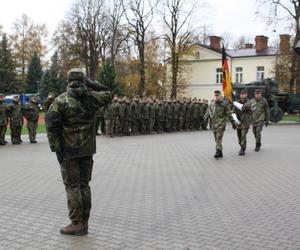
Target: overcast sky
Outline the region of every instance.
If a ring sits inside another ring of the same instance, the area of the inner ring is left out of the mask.
[[[255,0],[208,0],[207,2],[209,6],[205,11],[205,22],[216,35],[220,35],[225,32],[229,32],[236,38],[242,35],[251,36],[254,40],[255,35],[266,35],[274,39],[278,35],[283,32],[289,32],[282,27],[276,27],[276,32],[273,32],[274,27],[269,27],[261,20],[257,20],[255,13],[256,9]],[[22,14],[26,14],[38,23],[44,23],[47,25],[50,35],[52,34],[58,24],[65,16],[73,0],[0,0],[0,23],[4,28],[4,32],[10,32],[13,23],[16,18],[20,18]],[[199,9],[199,16],[203,14],[203,10]]]

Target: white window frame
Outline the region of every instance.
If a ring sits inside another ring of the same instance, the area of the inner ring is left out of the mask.
[[[236,67],[236,83],[242,83],[243,81],[243,68],[241,67]]]
[[[265,76],[265,67],[263,66],[257,66],[256,76],[256,80],[259,81],[260,81],[264,80]]]
[[[222,82],[223,73],[222,68],[217,68],[216,71],[216,84],[221,84]]]

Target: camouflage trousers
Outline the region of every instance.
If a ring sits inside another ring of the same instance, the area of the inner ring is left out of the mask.
[[[131,133],[134,134],[138,134],[140,131],[140,120],[135,119],[131,121]]]
[[[13,126],[9,127],[11,128],[11,139],[12,143],[17,143],[21,141],[21,134],[22,126]]]
[[[118,136],[119,135],[123,133],[123,119],[122,119],[118,117],[117,117],[115,121],[115,132]]]
[[[2,126],[1,124],[0,129],[0,144],[3,144],[5,140],[5,135],[7,126],[6,125]]]
[[[246,149],[247,141],[247,135],[249,128],[237,128],[237,133],[239,144],[241,147],[241,148],[245,150]]]
[[[149,119],[141,119],[141,132],[142,134],[146,134],[148,132],[149,126]]]
[[[106,135],[112,136],[113,134],[113,120],[111,119],[106,119],[105,122],[105,129]]]
[[[262,122],[253,123],[253,133],[255,137],[256,141],[256,145],[257,144],[261,145],[261,133],[263,129],[264,123],[264,121],[260,121]]]
[[[222,142],[223,136],[225,131],[225,127],[223,128],[217,128],[219,129],[212,131],[214,132],[214,136],[216,145],[216,149],[218,150],[222,150],[223,149]]]
[[[27,121],[27,126],[29,137],[30,142],[36,141],[36,137],[38,124],[38,121]]]
[[[123,134],[128,135],[130,134],[130,125],[132,123],[128,120],[124,120],[123,125]]]
[[[151,118],[149,120],[149,126],[148,130],[150,133],[154,131],[155,119]]]
[[[164,131],[166,132],[170,132],[171,128],[171,124],[169,119],[168,119],[164,121]]]
[[[89,183],[91,179],[93,164],[93,160],[92,156],[87,156],[87,157],[64,159],[62,163],[60,164],[62,177],[65,187],[67,195],[67,200],[69,213],[69,217],[72,222],[78,222],[88,220],[90,215],[91,205],[91,193]]]

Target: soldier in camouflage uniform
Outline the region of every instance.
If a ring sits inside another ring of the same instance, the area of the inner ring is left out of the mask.
[[[177,131],[178,117],[178,112],[179,112],[177,104],[177,100],[175,99],[173,99],[170,106],[171,108],[171,130],[172,132],[176,132]]]
[[[115,133],[117,136],[121,136],[123,132],[124,113],[124,108],[122,99],[115,97],[114,109],[115,121]]]
[[[139,100],[138,97],[134,97],[132,102],[131,103],[130,107],[131,111],[131,131],[132,135],[136,135],[139,134],[140,120],[141,115],[140,110]]]
[[[246,146],[247,142],[246,138],[249,128],[251,124],[252,119],[250,110],[246,111],[242,111],[235,107],[234,107],[233,111],[236,113],[237,117],[241,124],[236,126],[239,144],[241,147],[240,152],[239,150],[239,155],[243,156],[244,155],[245,155]],[[240,92],[240,99],[237,101],[240,102],[242,104],[244,104],[248,102],[249,101],[248,98],[247,89],[246,91],[245,89]]]
[[[154,131],[154,127],[156,118],[155,113],[155,105],[154,103],[155,101],[151,99],[149,101],[149,126],[148,130],[150,134],[154,134],[155,133]]]
[[[163,127],[164,119],[163,108],[162,101],[161,100],[157,100],[155,106],[155,131],[158,133],[163,133]]]
[[[131,119],[132,121],[131,106],[130,99],[126,97],[124,97],[123,100],[124,113],[123,128],[123,134],[128,136],[130,135]]]
[[[38,124],[39,116],[39,108],[37,100],[35,96],[32,96],[29,104],[28,104],[23,108],[23,112],[25,117],[27,120],[27,126],[29,137],[30,143],[37,143],[36,138]]]
[[[170,105],[171,101],[170,100],[166,100],[164,103],[164,107],[163,111],[164,115],[164,131],[168,133],[171,131],[171,121],[172,117]]]
[[[104,112],[105,126],[106,135],[110,137],[113,137],[114,120],[113,109],[113,104],[111,103],[107,105]]]
[[[198,101],[195,97],[192,102],[191,111],[191,124],[192,122],[191,126],[192,130],[196,130],[198,129],[199,117],[199,108]]]
[[[205,130],[209,129],[207,127],[209,122],[209,118],[204,115],[207,113],[209,107],[208,100],[203,99],[202,101],[203,105],[202,103],[203,106],[202,107],[203,121],[201,126],[202,130]]]
[[[234,124],[234,123],[233,119],[231,115],[232,113],[229,105],[223,98],[220,91],[216,89],[215,94],[215,99],[214,103],[212,103],[208,111],[208,116],[210,117],[215,140],[216,144],[216,153],[214,157],[217,159],[223,157],[223,153],[222,140],[225,130],[228,119]]]
[[[4,102],[4,95],[0,94],[0,145],[4,145],[6,144],[5,137],[6,130],[8,122],[7,112],[8,112],[6,103],[5,105]]]
[[[100,127],[101,134],[105,135],[106,133],[105,129],[105,125],[104,112],[105,112],[104,107],[102,107],[97,111],[96,115],[95,126],[96,135],[100,135],[100,133],[98,133],[99,127]]]
[[[190,98],[189,98],[186,103],[185,119],[185,130],[191,130],[192,128],[192,116],[191,118],[192,114],[192,103]]]
[[[12,144],[16,145],[17,144],[21,144],[22,142],[21,138],[21,134],[23,123],[23,110],[21,105],[19,101],[19,97],[17,96],[16,95],[13,99],[13,103],[12,104],[8,106],[9,117],[11,133],[11,138]]]
[[[269,111],[269,107],[268,103],[266,99],[262,97],[262,93],[260,89],[255,90],[255,97],[244,105],[243,108],[244,111],[251,111],[252,113],[252,121],[253,131],[256,141],[256,145],[255,150],[257,153],[260,149],[262,144],[261,143],[261,133],[265,124],[266,128],[268,125],[270,116]]]
[[[180,102],[179,100],[177,104],[178,106],[178,131],[183,131],[184,122],[185,116],[185,109],[184,100],[180,100]]]
[[[148,100],[146,98],[142,101],[141,106],[141,134],[147,134],[149,125],[149,109]]]
[[[69,212],[69,217],[72,222],[69,226],[64,227],[59,231],[63,234],[74,235],[84,235],[88,233],[88,223],[91,207],[91,193],[89,183],[91,179],[93,162],[93,155],[96,151],[95,120],[95,114],[100,108],[108,103],[111,98],[109,92],[98,92],[103,87],[99,84],[90,85],[90,83],[84,80],[84,73],[79,69],[71,69],[68,73],[67,91],[56,98],[50,107],[46,119],[47,133],[51,151],[56,152],[58,160],[60,164],[63,181],[65,185],[67,195]]]

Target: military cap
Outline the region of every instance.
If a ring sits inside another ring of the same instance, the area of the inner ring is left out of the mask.
[[[68,71],[68,80],[71,81],[75,80],[79,80],[83,81],[85,76],[84,72],[79,68],[72,68],[72,69]]]
[[[256,88],[255,93],[259,94],[260,93],[261,94],[262,93],[261,89],[257,89]]]
[[[219,90],[215,90],[214,93],[216,95],[221,95],[221,91]]]
[[[244,90],[241,90],[240,94],[248,94],[247,90],[246,89],[242,89]]]

